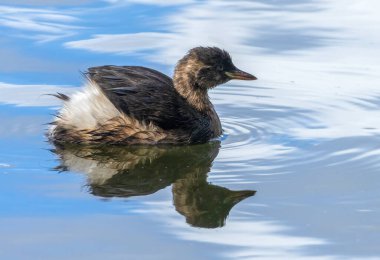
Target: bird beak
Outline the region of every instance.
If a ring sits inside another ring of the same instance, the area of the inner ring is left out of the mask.
[[[240,70],[236,68],[235,70],[226,72],[225,73],[230,79],[247,80],[256,80],[258,79],[254,76],[246,72]]]
[[[245,199],[254,195],[255,195],[256,191],[250,190],[243,190],[241,191],[231,191],[229,198],[230,199],[235,203],[237,203]]]

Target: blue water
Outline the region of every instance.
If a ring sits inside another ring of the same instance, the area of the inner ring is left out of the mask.
[[[315,0],[203,1],[108,0],[103,1],[3,0],[0,4],[0,24],[2,35],[0,42],[0,244],[0,259],[207,259],[376,259],[380,258],[380,88],[380,4],[376,1]],[[59,92],[70,94],[80,88],[84,81],[80,73],[88,67],[107,64],[148,66],[171,75],[176,62],[189,48],[200,46],[220,46],[229,51],[236,66],[260,78],[254,82],[230,82],[211,91],[210,95],[222,122],[225,133],[220,142],[188,147],[55,147],[46,141],[45,131],[61,103],[45,94]]]

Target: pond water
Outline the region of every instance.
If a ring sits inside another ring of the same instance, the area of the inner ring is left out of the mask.
[[[373,0],[352,1],[334,0],[181,1],[135,0],[76,1],[36,0],[1,0],[0,5],[0,25],[3,36],[0,41],[0,231],[0,259],[252,259],[321,259],[380,259],[380,2]],[[236,66],[255,75],[260,80],[252,82],[232,81],[213,90],[210,95],[222,122],[224,133],[223,139],[208,144],[182,147],[85,147],[77,146],[55,147],[48,143],[44,134],[61,102],[45,94],[59,92],[70,94],[77,90],[84,81],[80,73],[88,67],[107,64],[148,66],[171,75],[176,61],[193,46],[220,46],[229,51]]]

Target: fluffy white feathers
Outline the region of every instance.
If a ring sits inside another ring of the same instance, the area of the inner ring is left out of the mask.
[[[54,121],[60,125],[64,125],[78,130],[89,129],[93,129],[105,123],[112,118],[121,117],[122,115],[116,108],[107,98],[102,92],[97,84],[93,82],[88,82],[82,91],[75,93],[69,100],[65,102],[63,107]]]

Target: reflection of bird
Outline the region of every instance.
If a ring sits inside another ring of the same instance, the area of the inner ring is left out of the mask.
[[[226,188],[210,184],[207,181],[207,176],[203,174],[194,173],[187,175],[185,179],[180,179],[174,182],[172,190],[174,203],[175,207],[178,212],[186,217],[186,221],[193,226],[211,228],[221,227],[225,225],[225,221],[232,207],[242,200],[255,194],[255,191],[249,190],[233,191]]]
[[[255,191],[232,191],[223,187],[212,185],[207,182],[207,174],[210,170],[212,163],[219,151],[220,143],[215,141],[206,144],[187,146],[130,146],[126,147],[116,146],[87,146],[71,144],[57,145],[54,151],[61,158],[61,163],[56,170],[66,170],[83,172],[87,174],[89,190],[93,195],[104,197],[127,197],[151,194],[172,184],[173,200],[176,210],[186,217],[186,221],[193,226],[213,228],[223,226],[226,218],[232,207],[243,199],[253,195]]]
[[[71,97],[59,93],[55,95],[65,101],[63,108],[53,122],[48,136],[55,142],[81,143],[94,144],[104,143],[119,144],[129,144],[142,143],[146,144],[167,143],[202,143],[219,136],[222,132],[220,121],[207,94],[209,89],[233,79],[254,80],[254,76],[239,70],[234,66],[228,53],[216,47],[198,47],[190,50],[178,63],[175,69],[173,80],[160,72],[145,67],[123,66],[104,66],[90,68],[87,73],[88,83],[83,91],[76,94]]]

